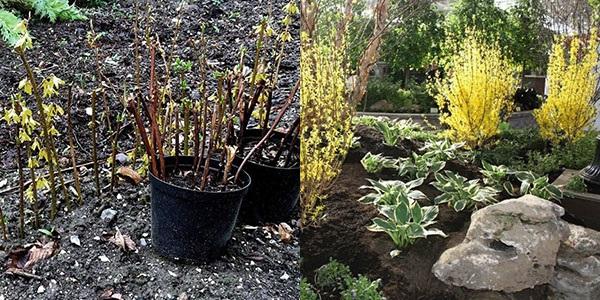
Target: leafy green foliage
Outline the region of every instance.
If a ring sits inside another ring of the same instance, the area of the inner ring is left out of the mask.
[[[307,278],[302,278],[300,282],[300,300],[319,300],[319,296],[318,295],[310,284],[306,279]]]
[[[421,207],[417,201],[411,201],[405,197],[398,200],[404,200],[397,205],[380,205],[378,209],[383,218],[376,217],[372,221],[374,222],[367,229],[374,232],[384,232],[388,234],[398,249],[401,249],[412,244],[419,238],[425,238],[434,235],[446,237],[445,233],[438,229],[428,229],[427,227],[435,223],[440,209],[436,206],[429,206]]]
[[[390,146],[395,146],[401,138],[409,138],[413,132],[419,130],[420,126],[412,121],[411,119],[397,120],[391,120],[387,118],[379,118],[374,121],[373,126],[376,129],[383,135],[383,144]]]
[[[548,62],[548,54],[550,51],[550,42],[552,33],[546,29],[545,22],[547,17],[541,0],[517,0],[515,6],[509,10],[509,21],[511,25],[511,54],[515,61],[519,62],[524,68],[524,70],[536,71],[545,70]]]
[[[500,132],[499,138],[495,144],[481,152],[479,158],[494,165],[504,165],[513,170],[529,170],[536,174],[541,175],[548,174],[560,171],[561,168],[580,169],[586,166],[594,157],[596,138],[598,134],[596,131],[590,131],[581,139],[571,144],[561,145],[550,148],[548,144],[542,139],[537,129],[518,129],[506,128]]]
[[[363,275],[359,275],[358,278],[348,278],[345,283],[346,289],[342,291],[340,295],[342,300],[380,300],[385,299],[381,291],[379,291],[381,281],[379,280],[372,281],[367,277]]]
[[[5,10],[0,9],[0,38],[7,44],[11,46],[15,44],[20,38],[21,32],[18,28],[18,25],[21,21],[17,16],[10,12]]]
[[[331,291],[344,289],[344,284],[348,278],[352,278],[352,273],[349,268],[349,267],[333,259],[327,264],[322,266],[316,270],[315,283],[319,288],[323,289],[327,289]]]
[[[496,6],[494,0],[459,0],[454,5],[453,9],[446,19],[445,26],[447,35],[451,42],[447,44],[444,50],[446,55],[458,50],[453,48],[452,43],[463,39],[467,30],[473,28],[484,33],[484,37],[488,43],[498,42],[505,55],[510,56],[519,65],[530,71],[543,70],[547,64],[551,38],[551,32],[546,27],[547,18],[541,0],[517,0],[512,8],[505,10]]]
[[[565,186],[565,189],[572,191],[584,193],[585,192],[587,192],[587,186],[585,182],[582,177],[578,176],[573,176],[575,177],[571,178]]]
[[[435,100],[431,95],[425,84],[418,84],[410,81],[405,87],[400,83],[395,82],[385,79],[381,80],[377,79],[370,79],[367,88],[367,92],[363,101],[367,102],[362,104],[369,110],[375,111],[394,112],[429,113],[430,108],[437,108]],[[381,106],[373,105],[381,100],[385,100],[387,105]]]
[[[510,25],[507,14],[505,11],[496,6],[494,0],[458,0],[453,6],[451,13],[447,16],[445,25],[449,36],[452,41],[459,41],[465,38],[469,29],[474,29],[480,32],[484,32],[484,37],[486,42],[492,44],[497,41],[503,48],[510,44]],[[453,49],[450,51],[455,51],[459,49]]]
[[[433,59],[440,54],[440,45],[444,39],[443,14],[429,1],[418,1],[411,4],[407,9],[411,10],[411,17],[394,24],[389,33],[385,36],[381,51],[382,61],[386,62],[390,68],[391,73],[396,77],[403,77],[409,69],[420,69],[428,66]]]
[[[385,299],[380,289],[380,280],[371,281],[368,277],[359,274],[358,277],[354,277],[349,268],[345,265],[331,258],[330,262],[316,270],[315,283],[316,289],[309,284],[306,279],[302,279],[300,283],[300,300],[330,299],[359,300],[379,300]]]
[[[359,116],[353,117],[352,122],[353,125],[361,125],[370,127],[374,127],[374,125],[378,120],[379,118],[373,116],[365,115],[363,116]]]
[[[502,165],[498,166],[490,164],[482,160],[482,165],[483,169],[480,171],[484,177],[483,180],[484,184],[491,186],[497,189],[502,189],[503,185],[507,180],[509,173],[510,175],[510,170],[506,166]]]
[[[361,160],[362,165],[368,173],[376,173],[380,172],[384,168],[394,168],[397,160],[382,156],[381,154],[374,155],[369,151]]]
[[[378,181],[367,179],[371,184],[371,186],[362,186],[361,189],[371,189],[375,191],[375,193],[371,193],[360,198],[358,201],[362,203],[378,205],[396,205],[405,202],[411,202],[424,199],[428,199],[426,195],[420,191],[415,189],[423,184],[424,178],[420,178],[409,182],[394,180],[385,181],[381,180]]]
[[[445,175],[438,173],[435,175],[436,181],[431,184],[444,194],[434,198],[436,204],[446,203],[456,211],[476,209],[480,207],[486,206],[497,201],[496,196],[498,192],[497,190],[491,187],[484,187],[479,184],[479,179],[468,180],[467,178],[449,171],[444,171]]]
[[[538,176],[529,171],[518,171],[513,174],[521,182],[520,186],[517,190],[510,182],[505,183],[505,188],[508,193],[514,196],[530,194],[547,200],[558,200],[562,199],[563,195],[562,191],[555,186],[549,183],[549,180],[547,176]]]
[[[447,139],[435,141],[430,141],[426,142],[424,146],[419,151],[426,151],[426,155],[431,158],[435,160],[442,161],[446,161],[458,158],[459,156],[459,152],[465,145],[465,143],[453,143]]]
[[[443,133],[439,131],[433,130],[419,130],[421,131],[416,131],[411,134],[411,139],[413,140],[426,142],[427,141],[435,141],[443,139]]]
[[[446,163],[445,161],[441,161],[437,159],[433,156],[427,154],[419,155],[413,152],[411,157],[407,158],[400,158],[397,165],[399,176],[411,179],[425,178],[434,172],[434,174],[438,172],[444,168]]]
[[[47,18],[53,23],[58,20],[63,21],[70,21],[85,20],[88,18],[80,11],[74,6],[69,4],[68,0],[32,0],[32,4],[34,8],[35,12],[38,16]]]

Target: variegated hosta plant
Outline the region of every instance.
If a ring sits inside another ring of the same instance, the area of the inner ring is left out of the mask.
[[[401,138],[409,138],[412,133],[421,127],[410,119],[404,120],[393,121],[387,118],[378,118],[373,121],[373,127],[379,131],[383,136],[383,144],[390,146],[395,146]]]
[[[437,173],[445,167],[446,162],[438,160],[435,157],[426,155],[419,155],[413,152],[412,157],[406,158],[399,158],[397,168],[400,176],[410,179],[426,178],[432,173]]]
[[[516,178],[522,183],[518,189],[514,188],[510,182],[506,182],[504,186],[507,192],[513,196],[516,196],[528,194],[534,195],[547,200],[558,200],[562,199],[563,195],[562,191],[555,186],[549,183],[549,178],[546,176],[538,176],[529,171],[519,171],[514,173]]]
[[[404,248],[412,244],[419,238],[426,238],[429,236],[436,235],[446,237],[445,233],[439,229],[433,228],[426,228],[437,222],[435,221],[440,209],[436,206],[430,206],[422,207],[415,201],[409,201],[405,198],[407,201],[402,202],[397,205],[384,205],[377,207],[382,217],[373,218],[373,224],[368,227],[368,230],[376,232],[384,232],[389,235],[398,249]],[[398,251],[392,251],[391,256],[397,255]]]
[[[486,206],[497,201],[496,197],[499,191],[494,188],[482,186],[479,182],[479,179],[468,180],[467,178],[454,173],[450,171],[444,171],[445,175],[438,173],[435,174],[436,181],[431,184],[444,194],[434,198],[435,204],[441,204],[446,203],[456,211],[461,211],[465,209],[471,210]]]
[[[369,173],[376,173],[380,172],[384,168],[395,168],[397,160],[387,157],[385,157],[380,154],[373,154],[369,152],[361,159],[361,163],[365,170]]]
[[[465,146],[465,142],[459,143],[453,143],[447,139],[442,139],[444,140],[426,142],[424,146],[419,151],[425,151],[427,156],[429,156],[441,161],[446,161],[458,158],[461,150]]]
[[[376,192],[364,196],[359,199],[359,202],[367,204],[382,205],[395,205],[407,201],[412,202],[423,199],[427,199],[427,196],[423,193],[415,188],[422,185],[424,181],[424,178],[420,178],[409,182],[405,182],[397,180],[380,180],[378,181],[367,179],[371,184],[370,186],[362,186],[361,189],[371,189]]]
[[[482,165],[483,169],[479,171],[484,176],[483,180],[484,184],[488,185],[500,190],[508,180],[508,176],[512,173],[508,167],[501,165],[496,166],[486,162],[487,161],[482,161]]]

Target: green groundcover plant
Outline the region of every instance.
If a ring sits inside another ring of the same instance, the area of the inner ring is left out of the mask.
[[[354,300],[381,300],[385,299],[381,291],[381,280],[371,280],[367,277],[363,275],[354,276],[348,266],[347,266],[333,259],[329,263],[320,267],[315,273],[315,286],[311,285],[304,277],[300,283],[300,300],[306,300],[331,299]]]

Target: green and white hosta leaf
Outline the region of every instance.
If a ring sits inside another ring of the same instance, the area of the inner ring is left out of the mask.
[[[400,224],[404,224],[408,222],[410,218],[411,213],[408,206],[404,203],[400,203],[395,209],[394,212],[394,221],[395,221]]]
[[[480,186],[479,179],[467,180],[467,178],[450,171],[445,171],[444,174],[436,173],[436,182],[431,183],[434,187],[443,193],[443,194],[435,198],[434,200],[436,204],[445,203],[457,211],[461,211],[465,209],[473,209],[493,203],[497,201],[496,197],[498,192],[495,188]]]
[[[447,236],[442,230],[435,228],[431,229],[429,229],[425,231],[425,235],[428,236],[436,235],[444,237],[448,237]]]

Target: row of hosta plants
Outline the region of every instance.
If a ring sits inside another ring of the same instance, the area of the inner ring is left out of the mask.
[[[439,205],[446,204],[456,211],[472,211],[500,201],[504,192],[510,196],[517,196],[531,194],[549,200],[560,200],[563,194],[557,187],[549,183],[549,176],[539,176],[529,171],[516,171],[502,165],[496,166],[481,160],[481,178],[468,178],[449,170],[444,170],[448,161],[459,160],[466,164],[475,162],[473,151],[467,150],[464,143],[453,143],[447,139],[431,139],[409,157],[394,158],[368,152],[362,159],[361,163],[367,172],[373,174],[381,172],[385,169],[396,171],[399,180],[377,180],[367,179],[371,184],[360,188],[372,190],[372,192],[360,198],[359,202],[375,206],[379,212],[379,216],[374,218],[368,229],[375,232],[384,232],[389,235],[397,248],[389,254],[396,257],[402,249],[412,244],[419,239],[434,235],[445,237],[445,233],[440,229],[433,227],[439,213]],[[396,122],[381,118],[359,118],[356,123],[369,126],[380,131],[385,140],[386,132],[401,132],[407,122]],[[431,200],[418,188],[427,182],[442,193]],[[397,136],[396,143],[401,139],[410,138],[417,129]],[[425,206],[421,204],[429,202],[433,205]],[[386,122],[387,126],[375,125]]]

